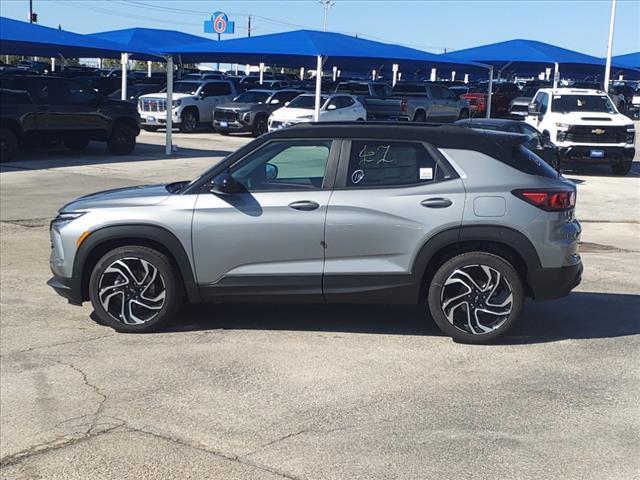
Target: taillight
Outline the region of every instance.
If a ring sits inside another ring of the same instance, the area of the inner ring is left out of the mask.
[[[514,195],[528,203],[546,211],[563,211],[571,209],[575,207],[576,199],[576,195],[575,191],[569,190],[565,191],[532,189],[513,190],[512,192]]]
[[[401,112],[406,113],[408,110],[408,102],[406,98],[402,98],[400,102],[400,106]]]

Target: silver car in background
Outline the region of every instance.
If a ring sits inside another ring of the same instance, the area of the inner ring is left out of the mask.
[[[301,125],[264,135],[238,150],[191,182],[118,189],[82,197],[63,207],[51,226],[51,286],[74,305],[90,300],[100,320],[121,332],[153,331],[176,317],[185,298],[192,302],[301,302],[426,304],[438,327],[459,342],[486,343],[507,332],[520,315],[526,296],[541,300],[563,297],[580,282],[582,267],[578,247],[581,226],[574,216],[576,188],[525,147],[526,136],[475,131],[461,126],[394,125],[356,122]]]

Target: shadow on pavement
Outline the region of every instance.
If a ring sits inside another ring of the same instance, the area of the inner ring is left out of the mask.
[[[4,163],[0,167],[0,172],[22,170],[38,170],[65,167],[99,165],[156,160],[181,160],[188,158],[226,157],[232,151],[185,148],[181,148],[171,156],[165,156],[165,146],[139,142],[132,154],[119,156],[111,154],[104,142],[92,142],[85,150],[80,152],[74,152],[64,147],[44,148],[33,148],[20,150],[13,161]]]
[[[294,304],[202,304],[186,306],[178,320],[166,332],[175,332],[228,329],[313,331],[401,335],[419,335],[442,336],[423,306]],[[508,336],[500,340],[498,344],[530,344],[551,342],[572,339],[593,339],[618,337],[640,334],[640,295],[611,294],[583,292],[574,292],[566,298],[548,302],[527,301],[523,316]]]
[[[609,165],[570,163],[563,163],[562,165],[563,175],[569,179],[577,183],[584,183],[584,180],[581,181],[574,177],[591,177],[632,178],[640,178],[640,162],[634,161],[630,172],[625,176],[617,175],[613,173]]]

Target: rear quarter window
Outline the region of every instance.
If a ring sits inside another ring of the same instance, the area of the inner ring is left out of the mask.
[[[532,151],[528,149],[525,145],[521,144],[513,147],[511,156],[505,155],[503,163],[505,163],[514,168],[524,173],[550,178],[558,178],[559,174],[546,162]]]

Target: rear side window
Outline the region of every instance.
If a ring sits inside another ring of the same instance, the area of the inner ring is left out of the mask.
[[[217,82],[216,83],[212,83],[206,84],[203,88],[203,92],[204,90],[206,96],[230,95],[231,93],[230,85],[226,82]]]
[[[350,188],[358,188],[412,185],[430,183],[445,177],[444,172],[439,169],[436,161],[421,143],[378,141],[352,141],[346,185]]]
[[[504,162],[512,167],[525,173],[550,178],[558,178],[558,173],[547,163],[537,155],[526,147],[526,144],[514,146],[511,161]]]

